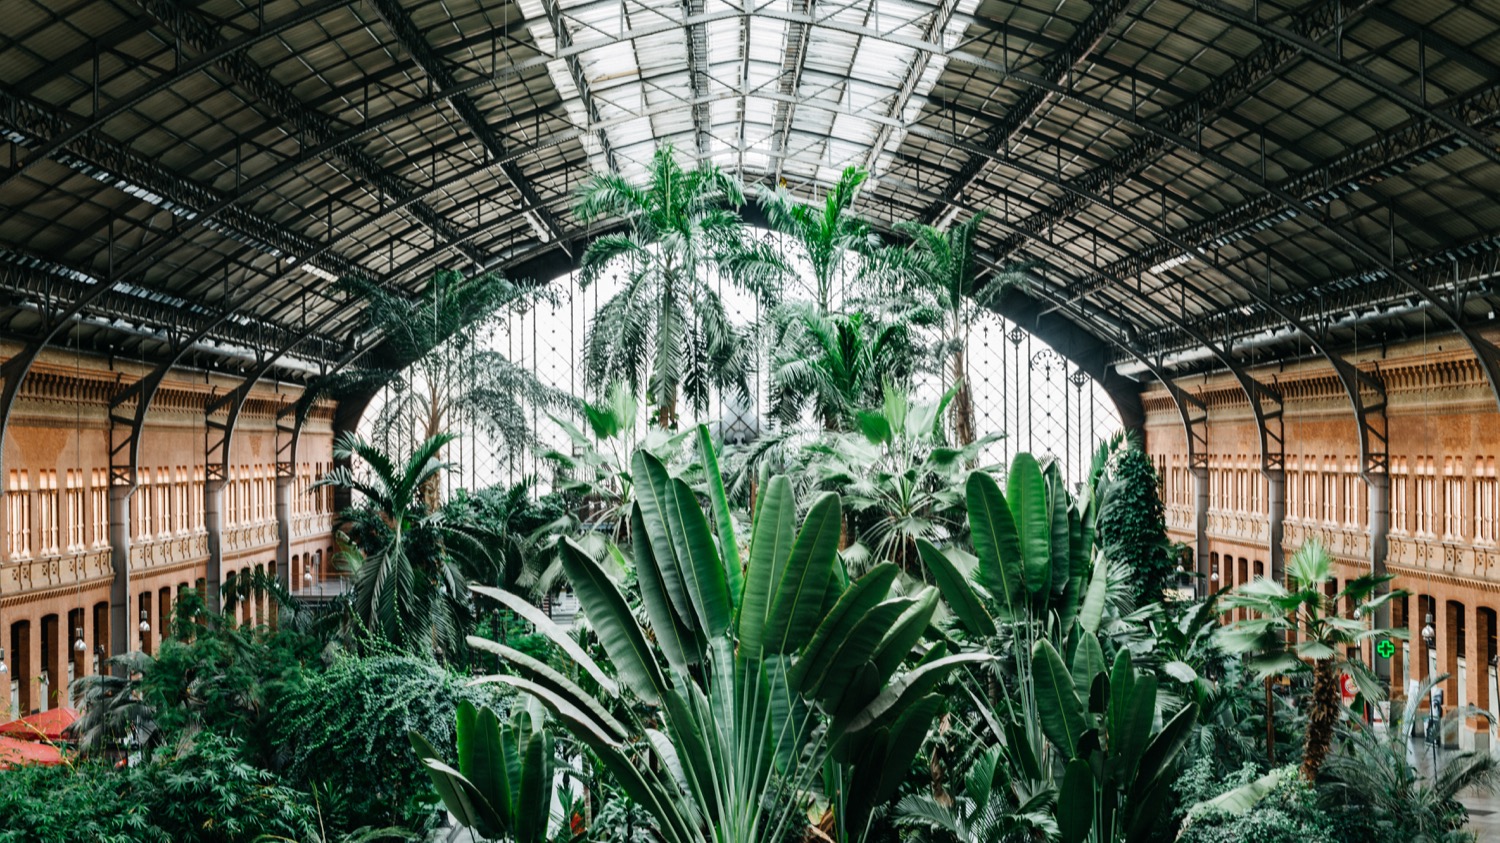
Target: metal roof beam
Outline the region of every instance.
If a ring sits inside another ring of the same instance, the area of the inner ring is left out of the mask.
[[[709,127],[711,119],[707,105],[696,103],[708,93],[709,79],[707,70],[709,63],[706,27],[702,24],[688,24],[684,31],[686,46],[688,75],[691,93],[695,102],[691,110],[697,157],[701,159],[709,156]],[[681,6],[685,20],[690,20],[704,12],[704,0],[681,0]]]
[[[437,88],[447,89],[456,86],[456,77],[446,61],[427,41],[398,0],[368,0],[405,51],[412,56]],[[561,238],[561,228],[530,182],[514,162],[500,163],[500,170],[522,198],[520,211],[534,215],[538,226],[551,238]],[[509,154],[505,146],[490,127],[471,97],[464,92],[447,98],[450,104],[491,158],[502,162]],[[489,265],[492,256],[465,252],[480,267]],[[451,228],[443,232],[444,237],[456,237],[457,232]],[[427,206],[419,202],[412,207],[419,210]]]
[[[560,11],[557,0],[541,0],[542,7],[571,78],[592,124],[602,122],[602,117],[590,83],[576,53],[568,52],[573,45],[571,33]],[[595,133],[608,168],[613,172],[619,173],[618,162],[606,131],[599,129]]]
[[[900,120],[922,76],[926,72],[933,54],[924,50],[916,50],[900,86],[892,98],[887,116]],[[943,34],[955,11],[959,0],[941,0],[929,15],[924,37],[927,41],[941,43]],[[889,142],[894,130],[892,124],[882,123],[877,131],[877,136],[871,144],[863,166],[866,171],[873,172],[877,160]]]
[[[1104,37],[1127,12],[1134,0],[1100,0],[1059,51],[1047,59],[1036,75],[1065,88],[1071,88],[1073,69],[1096,49]],[[1027,87],[1003,118],[990,127],[974,144],[992,152],[1006,152],[1012,138],[1034,120],[1051,98],[1051,92],[1037,87]],[[937,222],[948,210],[948,201],[955,199],[980,175],[990,158],[971,156],[941,193],[943,200],[932,204],[924,215],[924,221],[930,224]]]
[[[802,73],[805,66],[807,48],[815,22],[813,16],[816,0],[789,0],[791,10],[801,17],[796,20],[787,19],[786,42],[781,73],[778,78],[778,93],[787,98],[777,104],[772,120],[771,153],[779,153],[785,149],[798,100],[795,96],[800,87]],[[774,172],[773,184],[779,185],[782,175],[780,158]]]
[[[340,129],[331,117],[306,105],[267,71],[249,59],[243,50],[223,53],[214,63],[268,108],[282,115],[292,123],[294,137],[300,145],[317,145],[337,135]],[[224,51],[230,43],[219,34],[219,25],[193,10],[186,9],[171,0],[133,0],[148,14],[155,18],[170,33],[195,50],[210,55]],[[368,181],[383,193],[394,198],[405,198],[413,189],[405,180],[383,169],[371,155],[352,146],[337,148],[336,155],[352,172],[354,178]],[[440,238],[453,238],[457,233],[442,215],[423,202],[415,202],[409,209]],[[482,266],[489,257],[477,252],[466,257]]]
[[[1085,191],[1105,192],[1138,176],[1173,144],[1165,134],[1201,137],[1201,130],[1207,123],[1278,72],[1301,58],[1301,51],[1291,44],[1273,40],[1267,42],[1211,82],[1196,95],[1163,112],[1152,121],[1166,133],[1152,133],[1138,137],[1111,159],[1107,165],[1084,172],[1073,180]],[[1335,33],[1354,14],[1368,6],[1374,0],[1328,0],[1317,8],[1298,12],[1292,23],[1306,39],[1319,41]],[[1082,204],[1074,193],[1063,196],[1052,209],[1024,222],[1027,227],[1038,228],[1071,216]],[[1021,243],[1013,239],[1002,248],[1001,257]]]

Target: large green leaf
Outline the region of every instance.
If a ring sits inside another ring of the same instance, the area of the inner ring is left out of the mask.
[[[1075,690],[1081,699],[1087,699],[1095,677],[1105,672],[1106,666],[1102,649],[1096,636],[1085,633],[1079,637],[1079,643],[1073,657],[1071,669]]]
[[[678,616],[691,627],[698,628],[698,613],[687,586],[667,518],[672,505],[671,478],[661,462],[644,450],[636,452],[632,461],[632,469],[636,499],[657,566],[663,591],[667,594]]]
[[[1073,679],[1059,654],[1049,641],[1040,638],[1033,647],[1033,677],[1039,717],[1043,732],[1066,758],[1074,758],[1078,740],[1086,728],[1083,707],[1074,688]]]
[[[542,729],[530,730],[520,745],[521,777],[521,790],[516,802],[512,818],[518,843],[538,843],[545,839],[554,776],[552,763],[553,753],[551,737]]]
[[[506,760],[502,752],[499,719],[489,708],[477,709],[468,700],[460,701],[456,714],[456,742],[459,769],[492,807],[502,814],[502,819],[509,821],[512,796],[505,770]]]
[[[996,628],[993,620],[973,589],[956,568],[939,550],[924,539],[917,538],[916,543],[920,556],[932,575],[935,583],[948,605],[970,633],[983,638],[996,635]]]
[[[758,660],[764,650],[776,589],[796,538],[795,513],[796,506],[790,482],[785,476],[778,475],[767,480],[757,502],[743,596],[740,602],[737,629],[741,652],[744,657]]]
[[[1105,608],[1108,592],[1107,566],[1105,558],[1101,553],[1096,559],[1078,616],[1079,623],[1086,632],[1092,635],[1098,632]]]
[[[611,776],[631,799],[658,820],[660,832],[669,843],[702,843],[695,824],[691,824],[684,818],[674,791],[668,789],[657,773],[645,765],[640,765],[622,752],[618,743],[608,737],[588,715],[548,689],[520,677],[504,676],[497,679],[537,698],[565,725],[573,736],[589,747]]]
[[[725,579],[725,573],[706,520],[693,492],[683,480],[677,478],[670,481],[669,487],[667,521],[681,570],[701,628],[711,638],[723,637],[728,632],[732,618],[732,604]]]
[[[1289,777],[1298,774],[1294,766],[1276,768],[1260,778],[1226,792],[1217,797],[1196,804],[1189,809],[1187,822],[1206,813],[1225,813],[1233,815],[1242,815],[1251,809]]]
[[[829,732],[835,735],[855,735],[871,727],[893,712],[902,712],[926,694],[957,665],[991,660],[992,656],[982,653],[964,653],[945,657],[925,663],[913,670],[907,672],[885,686],[871,701],[844,724],[836,722]]]
[[[1095,780],[1089,763],[1082,759],[1074,758],[1068,761],[1058,793],[1056,813],[1060,843],[1084,843],[1093,827],[1095,799]]]
[[[1029,453],[1021,452],[1012,460],[1007,481],[1006,500],[1010,508],[1023,563],[1023,576],[1027,590],[1034,594],[1051,585],[1052,579],[1051,548],[1052,526],[1048,505],[1047,488],[1037,461]]]
[[[805,671],[799,675],[799,686],[810,696],[821,701],[832,710],[837,710],[860,669],[868,667],[869,671],[878,671],[873,662],[874,655],[894,625],[916,602],[908,598],[893,598],[872,607],[853,620],[836,642],[832,642],[821,651],[827,655],[817,663],[811,663]]]
[[[707,426],[700,424],[698,428],[698,436],[711,507],[719,541],[720,557],[724,567],[726,583],[733,606],[737,609],[743,586],[742,562],[715,449]]]
[[[469,636],[466,641],[475,649],[493,653],[501,657],[507,665],[520,672],[530,679],[567,699],[575,706],[586,711],[615,739],[624,739],[629,732],[614,716],[603,702],[582,690],[574,681],[548,664],[507,646],[475,636]],[[498,681],[496,676],[487,676],[472,680],[475,684]]]
[[[580,603],[622,680],[628,684],[637,697],[650,704],[659,704],[666,683],[644,634],[636,622],[630,607],[616,585],[587,553],[570,539],[564,538],[561,544],[563,568],[579,598]]]
[[[496,810],[461,772],[444,763],[439,752],[424,736],[413,730],[408,733],[414,752],[422,761],[444,805],[462,825],[476,829],[488,836],[497,836],[504,833],[506,825]]]
[[[1070,521],[1071,502],[1056,461],[1051,461],[1047,467],[1044,478],[1047,489],[1049,519],[1051,523],[1050,540],[1051,591],[1054,597],[1060,597],[1065,591],[1072,572],[1072,553],[1073,525]]]
[[[837,653],[853,630],[870,611],[885,600],[898,573],[897,567],[891,563],[884,563],[877,566],[843,592],[831,611],[823,618],[810,643],[804,648],[789,675],[791,684],[805,693],[811,693],[821,681]],[[879,637],[875,636],[864,658],[879,644]]]
[[[471,585],[471,590],[504,606],[531,623],[543,635],[559,647],[593,679],[607,693],[613,696],[619,693],[618,684],[606,674],[588,653],[564,630],[539,609],[523,598],[506,591],[485,586]]]
[[[661,579],[660,568],[647,535],[639,504],[632,505],[630,517],[631,534],[636,574],[642,602],[654,636],[670,666],[678,672],[685,672],[688,664],[695,664],[701,661],[702,641],[698,633],[678,616]],[[617,564],[624,566],[626,560],[612,544],[610,550]]]
[[[827,591],[837,562],[842,519],[839,495],[828,493],[819,497],[809,510],[772,594],[772,602],[764,640],[767,651],[779,654],[793,653],[807,643],[814,633],[820,620]]]
[[[1157,785],[1168,783],[1174,775],[1173,762],[1186,743],[1196,722],[1197,708],[1195,704],[1190,703],[1178,712],[1152,739],[1140,759],[1131,793],[1133,798],[1140,797]]]
[[[933,615],[936,609],[938,595],[934,589],[926,588],[915,596],[915,603],[905,610],[883,638],[873,657],[882,681],[887,680],[896,672],[928,630]]]
[[[966,483],[966,501],[974,549],[981,581],[997,602],[1001,619],[1016,620],[1024,610],[1025,596],[1022,568],[1022,555],[1014,520],[1006,500],[994,479],[984,472],[975,471],[970,474]]]

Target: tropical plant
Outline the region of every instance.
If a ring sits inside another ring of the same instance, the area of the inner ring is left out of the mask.
[[[907,320],[882,321],[878,316],[862,312],[823,314],[803,302],[783,305],[775,315],[770,370],[771,413],[782,425],[796,425],[809,403],[826,431],[847,430],[857,410],[879,402],[883,388],[908,387],[922,346]]]
[[[563,565],[613,670],[607,670],[566,633],[524,601],[501,590],[476,588],[530,619],[578,664],[594,694],[556,670],[501,644],[474,639],[470,642],[499,654],[516,673],[492,677],[540,699],[574,737],[590,749],[631,800],[650,813],[664,842],[738,843],[774,839],[801,826],[799,800],[823,778],[840,840],[860,840],[875,806],[892,797],[943,701],[933,688],[955,665],[984,658],[975,654],[949,656],[944,645],[931,646],[910,669],[902,670],[936,609],[936,594],[928,590],[904,598],[890,595],[896,569],[885,564],[850,585],[838,557],[840,499],[831,493],[817,498],[798,530],[790,480],[773,477],[762,493],[744,566],[706,427],[697,431],[709,489],[710,521],[691,488],[647,452],[635,456],[636,501],[630,513],[633,559],[646,626],[599,563],[574,543],[564,541]]]
[[[643,449],[670,463],[678,456],[691,431],[672,432],[659,428],[648,428],[642,437],[637,437],[637,402],[625,383],[617,381],[610,385],[603,402],[582,402],[582,410],[588,429],[587,434],[563,417],[552,418],[570,439],[571,452],[548,450],[542,457],[555,466],[559,476],[558,489],[575,501],[583,526],[617,537],[622,536],[633,495],[631,455],[636,449]]]
[[[354,610],[363,623],[397,647],[411,651],[457,652],[464,630],[472,620],[472,603],[468,598],[467,581],[498,582],[502,568],[487,548],[495,536],[449,523],[440,511],[430,511],[420,492],[430,480],[449,467],[438,455],[455,436],[446,433],[425,440],[402,462],[353,434],[345,434],[335,442],[334,457],[349,464],[356,459],[363,465],[358,474],[348,464],[338,465],[314,484],[313,488],[329,486],[363,494],[365,504],[343,513],[353,522],[357,540],[342,557],[352,568]]]
[[[513,451],[536,444],[527,408],[557,409],[572,403],[571,396],[541,383],[532,373],[489,346],[496,329],[504,324],[495,315],[503,309],[518,313],[555,300],[555,289],[543,284],[516,284],[494,273],[465,276],[454,270],[435,271],[421,293],[412,299],[360,277],[344,277],[337,286],[365,305],[366,328],[383,338],[373,364],[320,379],[309,392],[314,396],[338,397],[385,388],[371,427],[375,443],[388,451],[404,450],[444,433],[460,421]],[[426,482],[421,493],[429,509],[437,508],[440,497],[440,477],[433,475]]]
[[[1324,764],[1322,792],[1326,809],[1363,831],[1363,839],[1378,843],[1453,843],[1474,840],[1474,833],[1464,830],[1469,815],[1457,797],[1463,791],[1493,793],[1500,785],[1500,761],[1484,750],[1447,753],[1429,776],[1421,773],[1409,762],[1409,736],[1418,714],[1418,706],[1436,684],[1449,678],[1444,674],[1426,679],[1399,709],[1393,705],[1390,720],[1381,731],[1351,719],[1341,731],[1339,745]]]
[[[364,658],[345,653],[335,656],[325,671],[309,672],[304,683],[284,685],[271,695],[264,740],[276,749],[269,766],[285,778],[317,793],[329,831],[349,831],[365,826],[395,826],[419,832],[429,831],[436,823],[435,798],[420,759],[413,753],[409,733],[416,731],[445,758],[454,754],[456,712],[464,703],[506,712],[509,697],[491,685],[478,686],[421,658],[387,652]]]
[[[953,394],[952,389],[935,403],[914,403],[906,393],[887,384],[879,409],[858,411],[854,419],[858,432],[822,438],[803,447],[796,466],[815,488],[839,491],[855,526],[854,546],[845,552],[850,561],[894,562],[910,573],[926,576],[917,559],[916,539],[947,543],[963,532],[964,508],[960,489],[982,449],[1002,437],[992,434],[960,448],[945,445],[941,417]]]
[[[744,330],[730,322],[713,278],[723,277],[770,303],[786,266],[772,247],[748,237],[736,209],[745,202],[739,181],[711,164],[684,171],[669,144],[656,149],[645,185],[635,185],[617,173],[595,174],[578,191],[574,212],[585,224],[607,217],[623,217],[629,230],[593,238],[582,257],[578,283],[584,290],[600,282],[606,273],[624,271],[624,286],[597,310],[586,337],[585,373],[595,389],[621,379],[637,392],[644,387],[662,429],[676,428],[680,397],[700,413],[706,408],[712,388],[748,396],[748,376],[753,363],[753,350]]]
[[[944,230],[913,222],[898,222],[895,229],[912,240],[908,245],[889,247],[881,251],[872,266],[873,274],[893,281],[908,293],[930,299],[947,314],[943,340],[943,355],[948,361],[950,382],[957,387],[951,410],[957,444],[971,444],[977,436],[967,360],[969,333],[981,307],[1021,279],[1020,268],[1008,270],[986,279],[975,241],[986,214],[980,212],[965,222]]]
[[[965,776],[962,793],[955,797],[941,798],[930,794],[916,793],[903,797],[896,807],[899,825],[944,834],[961,843],[980,843],[1016,839],[1050,839],[1058,835],[1058,825],[1053,813],[1054,791],[1038,780],[1021,779],[1008,768],[1009,758],[1004,756],[1005,747],[995,744],[982,753]],[[1020,789],[1020,799],[1011,798],[1018,785]]]
[[[871,254],[879,246],[879,238],[869,224],[851,211],[861,185],[868,179],[868,171],[855,166],[847,166],[842,172],[838,181],[824,197],[821,205],[799,201],[782,187],[762,190],[759,200],[771,229],[785,236],[785,243],[796,257],[807,264],[810,271],[808,282],[816,315],[826,315],[832,312],[834,288],[849,278],[858,276],[864,270],[857,261]]]
[[[442,761],[443,754],[418,731],[410,732],[410,740],[449,812],[464,826],[472,829],[487,839],[504,839],[522,843],[540,843],[547,840],[549,810],[553,797],[556,768],[551,737],[525,708],[516,710],[512,722],[503,725],[494,711],[463,701],[458,707],[456,723],[457,769]]]
[[[165,737],[157,720],[157,707],[142,697],[141,680],[154,664],[153,657],[138,651],[131,651],[109,658],[106,671],[74,679],[72,695],[79,700],[80,716],[69,728],[70,737],[86,755],[120,754],[138,749],[148,755]]]
[[[1337,677],[1340,670],[1350,673],[1366,702],[1384,698],[1381,682],[1360,659],[1348,657],[1351,649],[1382,635],[1402,636],[1402,630],[1376,630],[1370,623],[1378,609],[1401,592],[1379,593],[1392,575],[1365,575],[1349,580],[1344,589],[1330,597],[1326,588],[1333,576],[1333,558],[1319,541],[1313,540],[1302,545],[1286,565],[1287,585],[1262,577],[1236,589],[1224,602],[1224,610],[1247,609],[1253,617],[1235,622],[1220,633],[1220,644],[1231,653],[1251,653],[1249,663],[1262,678],[1282,674],[1308,673],[1313,677],[1301,774],[1313,783],[1328,753],[1343,706]],[[1355,617],[1346,617],[1339,612],[1339,606],[1354,606]]]

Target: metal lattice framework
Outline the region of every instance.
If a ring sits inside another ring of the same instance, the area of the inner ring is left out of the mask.
[[[1190,442],[1202,443],[1202,408],[1174,381],[1211,368],[1234,373],[1261,425],[1263,471],[1280,471],[1279,391],[1251,372],[1260,364],[1315,353],[1333,364],[1359,424],[1364,472],[1385,471],[1383,388],[1376,373],[1349,362],[1353,350],[1428,332],[1453,332],[1472,349],[1500,396],[1500,350],[1490,329],[1500,289],[1500,0],[1460,3],[1413,0],[1098,0],[1065,4],[987,0],[360,0],[83,0],[62,9],[46,0],[13,0],[0,39],[0,337],[22,346],[4,365],[0,428],[33,360],[50,343],[150,362],[304,381],[380,349],[333,280],[351,272],[414,293],[435,268],[493,268],[542,280],[564,275],[591,232],[570,213],[572,191],[594,172],[635,176],[660,142],[759,182],[815,194],[850,163],[872,170],[860,208],[883,228],[906,218],[938,223],[982,209],[987,262],[1036,266],[1030,287],[1001,298],[1002,315],[1053,347],[1112,395],[1126,424],[1139,423],[1139,381],[1159,378],[1178,401]],[[146,409],[158,377],[117,398],[122,430]],[[241,390],[218,406],[227,444]]]

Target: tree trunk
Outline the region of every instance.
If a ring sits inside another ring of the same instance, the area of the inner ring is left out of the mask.
[[[1319,771],[1330,749],[1334,728],[1338,717],[1340,705],[1340,691],[1332,659],[1320,659],[1314,663],[1314,677],[1306,737],[1306,744],[1301,771],[1304,778],[1310,783],[1315,782]]]
[[[657,421],[660,428],[668,431],[676,429],[678,419],[677,414],[677,387],[668,387],[657,412]]]
[[[952,364],[952,372],[953,382],[959,385],[950,407],[957,441],[960,447],[972,444],[975,439],[975,424],[971,390],[966,374],[965,351],[961,346],[954,353]]]

